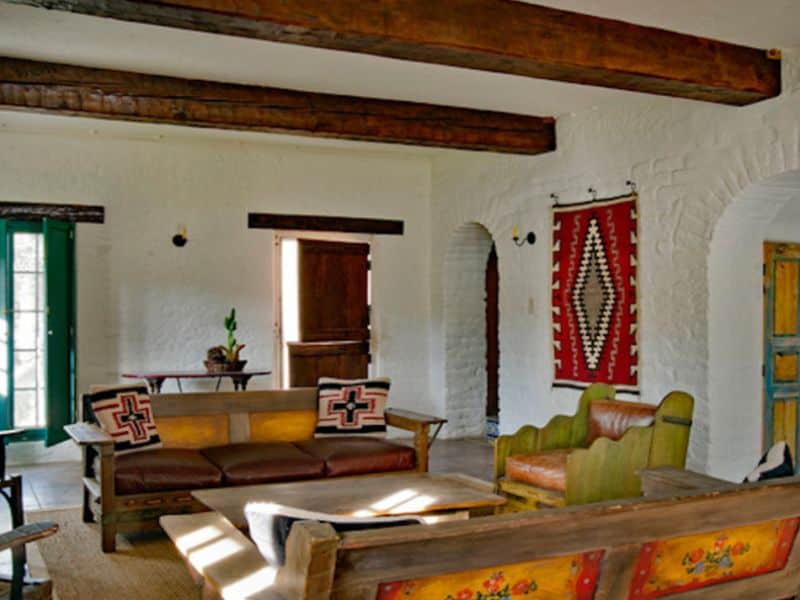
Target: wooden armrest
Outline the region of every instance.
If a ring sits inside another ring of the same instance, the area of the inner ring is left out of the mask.
[[[113,438],[99,427],[93,424],[84,422],[67,425],[63,428],[74,442],[80,445],[97,445],[101,446],[114,444]]]
[[[390,426],[413,431],[417,429],[420,425],[437,425],[446,423],[447,419],[406,410],[389,408],[385,410],[386,423]]]
[[[645,496],[649,496],[665,494],[674,494],[682,492],[709,490],[718,490],[738,486],[731,482],[695,472],[670,466],[654,468],[649,468],[641,470],[640,474],[642,490]]]
[[[51,522],[36,522],[38,523],[26,524],[6,533],[0,534],[0,551],[32,542],[55,534],[58,530],[58,524]]]

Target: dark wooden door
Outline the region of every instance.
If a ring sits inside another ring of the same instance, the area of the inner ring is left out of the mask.
[[[499,413],[499,401],[498,397],[499,375],[499,288],[498,259],[495,246],[493,244],[487,261],[485,279],[486,305],[486,342],[487,354],[486,358],[487,380],[487,417],[497,417]]]
[[[362,378],[368,376],[370,326],[368,297],[369,245],[362,243],[350,243],[310,240],[298,240],[299,320],[299,342],[289,344],[289,380],[292,387],[316,385],[319,377]]]

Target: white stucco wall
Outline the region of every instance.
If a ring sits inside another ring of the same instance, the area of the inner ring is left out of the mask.
[[[641,382],[644,402],[656,403],[672,389],[683,389],[696,396],[695,419],[688,466],[720,472],[734,440],[723,434],[727,405],[709,394],[709,246],[716,223],[725,210],[752,183],[800,166],[800,51],[785,51],[783,96],[742,109],[685,101],[656,99],[646,108],[621,105],[564,117],[558,121],[558,150],[552,154],[529,158],[450,153],[435,158],[432,179],[432,230],[450,233],[466,222],[481,222],[497,241],[501,284],[500,295],[500,403],[501,430],[508,433],[525,423],[544,424],[553,414],[574,412],[578,393],[567,390],[552,390],[552,361],[549,307],[550,233],[550,192],[558,193],[563,203],[587,199],[587,187],[595,187],[603,197],[624,193],[627,178],[636,181],[640,194],[640,270]],[[442,285],[447,234],[433,237],[432,292],[432,369],[447,370],[442,331],[446,301]],[[523,234],[532,228],[540,238],[535,247],[516,248],[511,241],[511,230],[516,224]],[[736,430],[748,439],[761,422],[738,422]],[[761,399],[739,394],[728,402],[760,405]],[[442,407],[447,391],[434,389]]]
[[[251,367],[273,367],[273,236],[269,230],[247,230],[248,211],[364,216],[405,220],[405,236],[376,236],[373,245],[373,294],[376,358],[373,371],[393,378],[392,405],[425,412],[434,410],[429,398],[427,333],[429,325],[429,206],[430,164],[426,157],[362,145],[363,149],[303,147],[263,142],[195,137],[152,136],[148,139],[125,139],[102,128],[94,135],[69,128],[50,131],[46,116],[30,132],[23,126],[0,129],[0,195],[4,201],[101,204],[106,207],[106,225],[80,224],[77,231],[78,269],[78,391],[94,383],[116,382],[127,370],[200,369],[208,347],[225,341],[222,319],[232,305],[238,309],[239,340],[248,345],[243,354]],[[180,223],[187,225],[189,242],[180,250],[170,242]],[[272,386],[269,377],[251,380],[251,388]],[[213,382],[187,383],[183,389],[207,389]],[[175,389],[172,381],[164,389]]]

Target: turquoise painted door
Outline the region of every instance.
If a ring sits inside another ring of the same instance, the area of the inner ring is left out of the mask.
[[[45,271],[46,308],[46,416],[45,445],[51,445],[67,438],[63,426],[73,421],[75,395],[74,373],[75,369],[74,344],[74,292],[73,288],[74,272],[74,224],[45,219],[43,223]]]
[[[798,359],[800,352],[800,283],[800,244],[764,242],[764,403],[763,444],[765,449],[780,441],[787,441],[797,465],[798,431],[798,401],[800,397],[800,374]]]

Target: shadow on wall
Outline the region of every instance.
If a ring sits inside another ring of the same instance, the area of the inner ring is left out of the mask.
[[[762,451],[762,442],[766,443],[764,430],[764,381],[762,374],[764,347],[763,247],[765,241],[800,242],[800,171],[789,171],[749,186],[729,205],[718,222],[711,241],[708,272],[709,282],[709,434],[710,442],[708,472],[726,479],[739,480],[754,467]],[[790,399],[786,409],[796,410],[798,399]]]
[[[444,260],[444,298],[446,417],[449,421],[447,437],[463,437],[480,436],[486,434],[487,364],[486,314],[486,274],[487,260],[493,244],[492,236],[483,225],[474,222],[462,225],[451,236]]]

